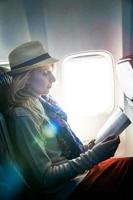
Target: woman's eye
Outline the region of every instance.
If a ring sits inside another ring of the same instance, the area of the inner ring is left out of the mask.
[[[43,75],[46,76],[48,74],[45,72],[43,72]]]
[[[44,73],[43,71],[43,75],[45,75],[45,76],[49,74],[49,71],[45,71]]]
[[[47,76],[51,74],[51,71],[46,71],[42,73],[44,74],[42,75]]]

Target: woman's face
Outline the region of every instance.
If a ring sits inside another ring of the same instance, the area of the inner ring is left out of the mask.
[[[33,95],[38,97],[38,96],[42,95],[46,95],[48,94],[51,87],[52,87],[52,83],[56,80],[52,72],[53,71],[53,67],[52,64],[46,64],[41,66],[39,66],[41,67],[36,70],[34,70],[31,74],[30,80],[29,78],[27,85],[28,85],[28,88]]]

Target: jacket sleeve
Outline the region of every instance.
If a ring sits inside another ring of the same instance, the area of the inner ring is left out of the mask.
[[[85,171],[90,169],[95,165],[108,157],[107,153],[104,151],[103,153],[103,149],[101,144],[96,145],[93,149],[81,154],[80,156],[76,158],[71,160],[67,160],[62,164],[54,165],[52,162],[45,149],[45,145],[43,144],[41,140],[38,139],[38,134],[40,134],[36,128],[34,121],[31,117],[16,117],[12,123],[14,123],[16,132],[15,134],[15,138],[17,145],[18,148],[21,153],[21,154],[28,162],[34,174],[41,184],[43,184],[43,187],[48,188],[59,185],[64,182],[73,178],[80,174],[84,173]]]

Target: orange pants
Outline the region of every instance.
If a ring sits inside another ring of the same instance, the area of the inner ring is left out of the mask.
[[[111,158],[101,162],[97,165],[92,168],[70,197],[69,200],[80,199],[78,198],[85,199],[100,199],[104,200],[104,199],[108,200],[110,199],[114,200],[118,199],[123,200],[133,199],[133,183],[132,185],[133,177],[133,158],[123,157],[125,158]]]

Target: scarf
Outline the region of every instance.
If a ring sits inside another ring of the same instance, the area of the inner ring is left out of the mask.
[[[51,96],[44,97],[40,98],[40,102],[41,102],[44,109],[51,122],[52,123],[56,126],[57,130],[57,135],[56,133],[57,140],[59,144],[62,151],[62,155],[66,157],[67,159],[71,159],[76,157],[80,155],[84,150],[84,148],[82,143],[80,140],[71,129],[67,121],[67,116],[66,114],[59,105],[55,102]]]

